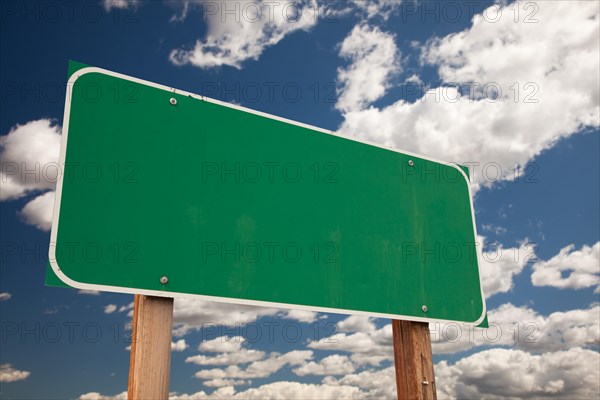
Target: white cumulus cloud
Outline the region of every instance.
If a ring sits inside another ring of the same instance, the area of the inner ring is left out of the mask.
[[[172,50],[169,57],[171,62],[176,65],[191,65],[202,68],[218,67],[226,65],[241,69],[242,63],[247,60],[257,60],[265,49],[278,43],[286,36],[296,31],[306,31],[310,29],[316,24],[318,17],[318,4],[313,0],[305,0],[297,2],[276,2],[257,0],[243,0],[232,2],[211,2],[207,1],[193,2],[185,2],[182,18],[186,16],[188,8],[197,5],[202,7],[207,25],[206,38],[198,40],[191,46]]]
[[[226,353],[235,352],[239,351],[242,347],[242,344],[245,340],[245,338],[241,336],[236,336],[230,337],[226,336],[222,336],[217,338],[209,340],[204,341],[200,344],[199,349],[200,351],[209,352],[222,352]]]
[[[328,376],[337,375],[343,375],[352,373],[355,371],[355,367],[351,360],[347,357],[335,354],[323,358],[317,362],[312,361],[292,370],[297,375],[301,376],[310,375],[324,375]]]
[[[258,307],[215,302],[194,299],[176,298],[174,302],[174,335],[179,336],[186,335],[189,331],[199,329],[203,327],[213,326],[216,330],[226,325],[245,324],[253,322],[263,316],[273,316],[280,312],[280,310],[266,307]]]
[[[90,392],[79,396],[78,400],[127,400],[127,391],[125,391],[113,396],[107,395],[103,395],[98,392]]]
[[[366,316],[362,316],[352,315],[339,322],[337,325],[337,330],[340,332],[371,332],[375,331],[376,327],[373,323],[373,318]]]
[[[265,357],[265,352],[257,350],[240,349],[239,351],[228,353],[222,353],[214,356],[198,355],[186,358],[186,362],[193,363],[199,365],[238,365],[261,360]]]
[[[309,323],[315,321],[318,315],[316,312],[301,310],[285,310],[267,307],[242,305],[201,300],[196,299],[176,298],[174,302],[174,335],[179,336],[183,336],[193,330],[197,330],[203,327],[218,330],[222,329],[226,326],[242,326],[253,322],[262,317],[271,316],[275,316],[300,322]]]
[[[300,322],[310,323],[316,321],[318,313],[316,312],[305,310],[292,309],[287,311],[283,317],[286,318],[296,320]]]
[[[391,14],[397,12],[403,0],[352,0],[352,4],[368,19],[376,17],[379,17],[385,20],[387,20]]]
[[[104,7],[107,12],[111,11],[113,9],[126,9],[131,7],[133,8],[137,7],[140,1],[138,0],[102,0],[102,3]]]
[[[22,125],[16,125],[5,135],[0,137],[0,177],[1,181],[0,200],[6,200],[19,198],[30,192],[53,189],[59,176],[58,162],[60,149],[61,135],[61,128],[49,119],[41,119],[28,122]]]
[[[376,370],[366,370],[359,373],[349,374],[339,378],[329,376],[324,378],[322,384],[335,385],[347,387],[357,387],[364,390],[365,397],[371,399],[395,399],[397,396],[396,388],[395,367],[394,366]]]
[[[254,399],[252,400],[275,399],[302,399],[311,400],[315,399],[326,400],[351,399],[362,399],[369,398],[368,393],[360,391],[360,388],[351,386],[319,384],[309,384],[296,382],[283,381],[266,384],[239,392],[236,392],[233,386],[223,387],[210,394],[201,391],[193,394],[170,394],[170,400],[196,400],[205,399],[209,400],[218,399],[241,400]]]
[[[340,56],[351,61],[348,67],[338,69],[338,89],[339,97],[336,107],[343,112],[361,110],[367,105],[382,97],[390,86],[389,79],[400,71],[398,59],[399,51],[396,46],[394,35],[382,31],[376,27],[372,27],[366,24],[362,24],[354,27],[350,33],[341,44],[339,52]]]
[[[600,394],[598,383],[600,379],[600,354],[596,351],[574,348],[568,350],[535,355],[520,350],[506,349],[492,349],[480,352],[460,360],[453,364],[443,361],[435,365],[438,398],[443,399],[463,398],[467,399],[484,398],[490,399],[545,398],[579,399],[598,398]]]
[[[181,352],[185,350],[188,346],[184,338],[179,340],[171,343],[171,351],[177,352]]]
[[[26,223],[33,225],[44,231],[50,230],[53,212],[55,184],[61,175],[61,170],[58,164],[61,136],[61,128],[50,119],[41,119],[14,126],[8,134],[0,137],[0,201],[10,200],[20,198],[31,193],[45,192],[35,197],[26,204],[19,214]]]
[[[110,304],[104,307],[104,313],[109,314],[110,314],[116,311],[117,310],[117,306],[113,304]]]
[[[573,244],[565,247],[555,256],[549,260],[537,262],[533,265],[533,272],[531,276],[532,284],[536,286],[550,286],[560,288],[580,289],[596,286],[596,292],[600,292],[600,241],[592,246],[583,245],[578,251]]]
[[[283,354],[280,354],[275,352],[270,354],[267,358],[253,362],[243,369],[236,365],[231,365],[224,369],[219,368],[199,370],[195,375],[197,378],[206,380],[219,379],[238,379],[265,378],[271,375],[287,365],[292,366],[300,366],[305,365],[307,361],[313,358],[313,352],[306,350],[294,350]]]
[[[101,292],[97,290],[93,290],[81,289],[82,290],[78,290],[78,294],[94,296],[98,296],[102,293]]]
[[[52,224],[53,210],[55,198],[55,191],[50,191],[36,197],[25,205],[19,213],[27,224],[35,226],[39,229],[45,231],[50,231]]]
[[[479,258],[482,286],[485,297],[489,298],[498,293],[502,293],[509,292],[513,287],[513,281],[515,277],[519,275],[527,264],[535,258],[535,246],[531,243],[524,241],[517,246],[511,247],[506,247],[498,243],[487,243],[486,238],[478,235],[477,245],[484,249],[481,253],[481,257]]]
[[[525,306],[518,307],[508,303],[489,311],[488,318],[491,327],[485,329],[468,327],[458,323],[430,323],[430,328],[433,352],[437,354],[450,354],[485,346],[488,347],[507,346],[535,353],[565,350],[576,347],[592,347],[600,345],[600,306],[596,305],[586,309],[578,309],[561,312],[554,312],[547,316],[541,315],[534,310]]]
[[[12,367],[11,364],[0,364],[0,382],[12,382],[24,380],[30,376],[30,372],[26,371],[17,370]]]
[[[351,325],[355,329],[359,329],[366,325],[357,323],[356,320],[352,320],[353,316],[338,323],[338,333],[318,341],[310,342],[307,348],[318,350],[325,350],[337,352],[351,353],[350,359],[358,366],[369,365],[379,366],[382,361],[391,360],[393,356],[392,337],[392,332],[391,323],[379,329],[369,327],[368,330],[352,332],[340,332],[343,330],[348,331]]]

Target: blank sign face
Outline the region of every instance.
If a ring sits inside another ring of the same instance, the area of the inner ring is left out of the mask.
[[[96,68],[72,65],[66,104],[61,158],[62,178],[58,182],[50,252],[51,271],[64,283],[75,288],[176,297],[183,296],[238,303],[357,314],[422,321],[447,320],[478,324],[485,318],[485,304],[481,289],[473,211],[467,176],[461,167],[351,139],[316,128]]]

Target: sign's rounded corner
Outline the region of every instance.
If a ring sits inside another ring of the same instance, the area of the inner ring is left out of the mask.
[[[51,246],[49,253],[49,263],[55,275],[65,284],[71,287],[79,289],[89,289],[89,285],[81,282],[76,281],[68,277],[63,271],[58,264],[55,253],[55,247]]]
[[[483,291],[482,294],[482,312],[480,316],[477,320],[472,323],[475,326],[477,326],[481,324],[485,319],[487,315],[487,306],[485,300],[485,299],[483,296]]]
[[[97,67],[95,67],[89,66],[91,67],[86,67],[79,70],[78,70],[71,75],[68,80],[68,86],[70,87],[80,78],[85,75],[87,75],[93,73],[97,73],[107,75],[111,75],[106,73],[107,71]]]
[[[458,170],[463,178],[464,178],[465,182],[469,195],[469,197],[472,197],[471,186],[471,182],[469,177],[461,167],[460,165],[454,162],[449,162],[451,163],[446,164]]]

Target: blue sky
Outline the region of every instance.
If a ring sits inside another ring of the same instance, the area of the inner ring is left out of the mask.
[[[228,2],[232,14],[225,14],[222,2],[148,1],[86,1],[79,3],[4,1],[1,6],[0,156],[2,160],[0,304],[1,315],[0,390],[1,398],[122,398],[126,389],[129,360],[128,338],[132,296],[112,293],[92,293],[44,286],[54,184],[43,179],[20,179],[8,174],[7,165],[43,165],[57,159],[69,59],[340,132],[346,135],[471,166],[477,227],[484,250],[481,267],[491,329],[471,332],[464,326],[457,340],[455,327],[431,326],[439,398],[595,398],[600,392],[599,223],[599,5],[595,2],[550,1],[526,2],[439,2],[366,0],[350,2],[301,2],[302,18],[282,18],[282,11],[294,12],[286,0],[273,7],[273,19],[267,16],[268,5],[258,2]],[[172,398],[274,398],[394,398],[394,384],[390,320],[177,300],[176,304],[171,375]],[[261,6],[261,18],[250,12]],[[255,341],[252,328],[263,334]]]

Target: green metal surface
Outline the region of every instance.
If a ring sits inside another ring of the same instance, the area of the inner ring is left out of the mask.
[[[150,290],[172,295],[190,294],[226,298],[236,302],[253,301],[391,315],[412,319],[439,319],[473,323],[482,319],[485,313],[479,277],[472,212],[467,181],[459,168],[344,138],[98,72],[87,72],[72,64],[71,71],[77,75],[71,99],[58,222],[54,232],[56,243],[55,267],[71,286],[130,292]],[[159,281],[164,275],[169,279],[165,285]]]

